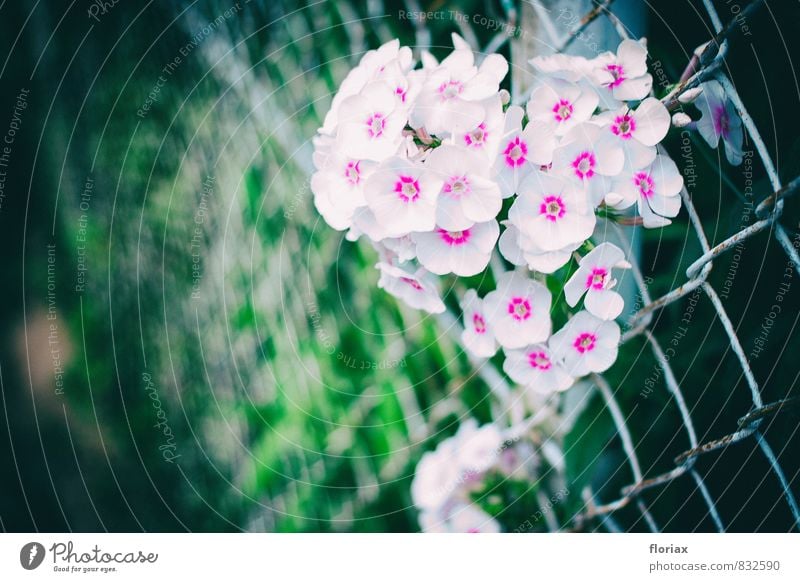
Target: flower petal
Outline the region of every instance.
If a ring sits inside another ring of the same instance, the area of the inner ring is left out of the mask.
[[[620,294],[612,290],[592,290],[587,293],[585,300],[585,307],[590,313],[603,320],[612,320],[617,318],[622,312],[624,308],[624,301]]]
[[[646,98],[634,112],[634,117],[636,125],[634,135],[635,139],[648,146],[653,146],[660,142],[666,135],[670,125],[670,116],[665,106],[658,100],[654,98]]]

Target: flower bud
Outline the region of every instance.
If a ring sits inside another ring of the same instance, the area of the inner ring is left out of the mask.
[[[501,98],[501,102],[504,106],[510,103],[511,99],[510,93],[505,89],[501,89],[499,92],[500,98]]]
[[[694,55],[698,57],[702,55],[705,50],[713,41],[708,41],[698,46],[694,51]]]
[[[681,103],[686,104],[694,102],[702,93],[703,91],[702,85],[685,91],[679,95],[677,99]]]
[[[672,123],[674,127],[679,128],[683,128],[687,126],[692,123],[692,119],[686,114],[682,112],[677,112],[672,117]]]

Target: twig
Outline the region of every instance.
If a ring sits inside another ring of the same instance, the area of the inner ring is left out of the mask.
[[[700,65],[705,66],[720,53],[724,54],[723,46],[741,29],[738,23],[750,17],[763,3],[762,0],[754,0],[734,18],[730,20],[725,28],[717,31],[717,33],[708,44],[703,52],[700,56]],[[704,0],[707,4],[709,0]]]

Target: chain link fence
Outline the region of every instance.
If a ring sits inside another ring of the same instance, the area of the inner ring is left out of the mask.
[[[608,22],[612,33],[626,39],[630,22],[614,15],[623,0],[595,0],[593,10],[556,24],[536,0],[458,3],[458,19],[447,4],[414,0],[312,3],[301,9],[283,2],[250,2],[238,17],[219,20],[233,3],[209,0],[199,7],[188,1],[162,8],[164,22],[177,22],[164,47],[143,61],[139,39],[125,38],[129,52],[115,62],[152,64],[143,72],[116,66],[96,103],[129,105],[122,115],[92,115],[73,141],[79,160],[67,164],[57,147],[46,165],[71,169],[64,189],[79,196],[87,169],[94,166],[98,192],[120,192],[119,198],[94,197],[90,218],[99,234],[87,260],[97,268],[90,300],[64,294],[63,312],[74,313],[75,344],[84,347],[71,379],[76,387],[70,400],[53,408],[51,434],[29,433],[30,451],[7,447],[18,458],[45,456],[43,468],[18,486],[37,500],[38,510],[20,502],[4,512],[0,530],[21,523],[43,530],[128,530],[409,531],[418,528],[407,490],[419,455],[462,418],[497,419],[485,386],[503,403],[513,391],[497,368],[470,362],[441,332],[460,330],[456,318],[424,322],[408,334],[403,312],[374,285],[371,255],[356,246],[344,254],[338,239],[316,225],[308,187],[312,136],[341,78],[364,51],[398,36],[407,45],[445,50],[453,29],[484,53],[505,52],[522,29],[520,7],[532,7],[553,51],[575,49],[593,23]],[[676,271],[679,285],[653,284],[643,262],[631,261],[635,314],[624,324],[623,348],[642,357],[590,378],[592,406],[572,433],[602,421],[610,443],[598,454],[602,470],[583,457],[569,460],[582,479],[534,483],[504,524],[512,532],[534,511],[542,513],[530,529],[689,531],[694,528],[727,531],[800,528],[796,482],[798,437],[768,429],[791,418],[800,401],[791,397],[796,369],[758,381],[760,361],[784,354],[775,337],[757,365],[751,354],[752,336],[730,298],[714,276],[747,243],[770,237],[770,259],[793,278],[800,265],[796,220],[792,228],[783,209],[800,187],[800,178],[784,182],[757,126],[732,82],[726,58],[744,19],[779,5],[757,0],[723,21],[708,0],[702,4],[712,25],[709,44],[694,59],[695,68],[663,97],[668,109],[681,110],[680,94],[714,78],[721,83],[741,116],[748,141],[769,180],[749,220],[721,242],[707,223],[721,219],[691,188],[682,192],[685,211],[663,237],[688,227],[692,259]],[[672,311],[689,302],[716,316],[704,339],[736,372],[714,382],[711,398],[699,403],[695,380],[662,333]],[[193,280],[184,274],[205,170],[216,178],[218,196],[209,200],[207,264],[201,303],[190,299]],[[34,66],[38,104],[54,103],[72,53],[62,49],[63,59],[28,57],[18,79],[27,83]],[[163,461],[147,379],[153,377],[181,445],[182,468]],[[157,82],[160,69],[194,39],[202,40],[160,91],[158,106],[143,119],[135,114]],[[95,28],[113,47],[141,9],[121,4]],[[59,227],[68,289],[79,214],[64,201]],[[755,451],[746,467],[748,484],[707,468],[735,449],[744,455]],[[623,374],[639,383],[648,372],[664,386],[670,400],[661,407],[658,392],[647,401],[619,379]],[[446,21],[399,20],[397,10],[418,11],[433,6],[449,16]],[[744,495],[758,496],[757,515],[743,528],[735,502]],[[84,44],[83,11],[60,28],[78,48]],[[37,239],[49,241],[53,222],[42,194]],[[62,86],[88,89],[99,69],[88,67]],[[167,277],[139,277],[138,259],[145,264],[166,264]],[[521,435],[543,419],[512,418],[512,436]],[[161,218],[173,199],[183,221],[167,227]],[[21,218],[4,236],[15,244],[30,224]],[[534,445],[542,450],[562,437],[542,429]],[[394,360],[415,349],[403,368],[382,369],[377,364]],[[141,224],[150,225],[140,254],[127,252],[139,242]],[[95,60],[79,59],[102,69],[106,56],[98,47]],[[353,358],[379,369],[353,369],[344,364]],[[32,424],[20,415],[9,436]],[[738,412],[707,422],[719,407]],[[40,192],[57,192],[59,183],[42,181]],[[13,371],[4,365],[2,381],[14,385]],[[177,121],[167,137],[162,129],[174,113]],[[626,251],[634,258],[641,254],[635,238]],[[599,433],[565,446],[574,451]],[[81,98],[66,113],[81,117]],[[115,334],[105,325],[113,304]],[[659,426],[650,432],[647,403]],[[631,227],[617,225],[623,245]],[[47,132],[44,143],[69,137]],[[49,30],[42,28],[35,36],[47,43]],[[41,268],[41,256],[31,252],[31,264]],[[525,94],[512,77],[512,95]],[[358,325],[375,319],[368,335]],[[779,517],[757,527],[767,512]],[[21,377],[19,395],[32,392]],[[136,309],[139,291],[148,309]],[[115,215],[142,218],[110,222]],[[190,171],[177,173],[186,157]],[[54,8],[50,23],[62,22]]]
[[[644,492],[658,490],[678,480],[692,480],[701,495],[709,516],[718,532],[726,531],[726,516],[722,515],[697,466],[700,457],[717,453],[736,443],[752,438],[766,459],[782,491],[782,502],[791,514],[796,528],[800,526],[800,510],[791,487],[794,475],[787,475],[778,461],[778,455],[763,434],[774,417],[790,407],[796,407],[800,402],[796,397],[764,403],[761,391],[734,325],[718,293],[708,279],[715,261],[763,231],[776,240],[787,257],[787,275],[792,278],[800,266],[798,251],[800,236],[791,237],[780,223],[785,199],[796,193],[800,185],[800,177],[785,185],[781,183],[775,164],[757,127],[725,70],[725,60],[729,45],[740,28],[741,22],[765,4],[762,0],[754,0],[728,22],[724,24],[710,0],[702,0],[716,34],[704,47],[696,52],[693,71],[672,88],[662,101],[672,112],[682,107],[678,97],[684,92],[712,79],[720,83],[740,116],[748,139],[754,148],[768,177],[773,191],[758,204],[755,210],[757,220],[718,244],[711,246],[691,196],[684,185],[681,195],[693,232],[700,244],[703,253],[687,268],[685,282],[658,297],[651,297],[644,275],[634,262],[633,275],[641,301],[641,308],[632,315],[622,341],[623,345],[638,337],[643,337],[659,365],[665,383],[680,414],[687,445],[686,450],[674,458],[674,467],[662,472],[643,470],[623,411],[617,401],[617,392],[602,375],[592,377],[601,393],[619,434],[633,480],[616,499],[599,501],[589,488],[583,492],[587,510],[575,517],[575,528],[582,529],[592,520],[600,520],[606,528],[616,532],[624,529],[614,520],[614,514],[625,507],[634,506],[649,530],[656,531],[662,529],[651,514],[642,498]],[[729,351],[733,353],[741,368],[741,374],[750,392],[753,407],[743,411],[738,423],[729,433],[701,442],[679,380],[667,354],[652,330],[663,308],[698,292],[709,302],[724,330]],[[554,44],[564,51],[596,18],[609,18],[622,40],[628,37],[625,28],[612,11],[613,0],[606,0],[589,11],[564,39],[552,38]],[[540,18],[548,18],[548,11],[538,10]],[[627,248],[629,256],[633,256],[633,249]],[[546,29],[555,30],[552,22]]]

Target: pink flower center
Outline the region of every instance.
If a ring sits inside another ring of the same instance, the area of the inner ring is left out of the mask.
[[[466,176],[451,176],[445,183],[443,190],[446,194],[448,194],[453,198],[460,198],[462,195],[467,194],[471,191],[469,181]]]
[[[611,88],[617,87],[626,80],[623,67],[617,64],[610,64],[606,66],[607,71],[611,74],[613,78],[612,82],[607,85]]]
[[[595,267],[597,268],[593,268],[589,276],[587,277],[586,286],[587,289],[592,288],[598,290],[600,290],[604,288],[608,271],[603,268]]]
[[[621,138],[626,140],[631,138],[636,128],[635,120],[628,114],[617,116],[611,126],[611,129],[613,133]]]
[[[548,221],[555,222],[565,215],[566,209],[563,201],[560,196],[552,195],[548,195],[544,199],[540,206],[540,215],[544,215]]]
[[[385,125],[385,116],[381,113],[374,113],[368,117],[366,122],[367,128],[367,132],[370,138],[376,138],[382,136]]]
[[[589,151],[585,151],[581,153],[573,160],[572,165],[576,176],[580,179],[590,179],[594,174],[594,168],[596,164],[596,159],[593,153]]]
[[[415,202],[419,197],[420,188],[417,180],[413,176],[399,175],[394,187],[394,191],[403,202]]]
[[[520,321],[526,320],[531,316],[532,312],[531,306],[528,298],[515,296],[511,300],[508,305],[508,312],[515,320]]]
[[[401,277],[400,280],[405,283],[409,285],[418,291],[420,291],[423,289],[419,282],[416,280],[412,278],[406,277]]]
[[[484,318],[478,313],[473,314],[473,323],[474,331],[478,334],[484,334],[486,331],[486,324]]]
[[[579,335],[575,340],[573,346],[579,353],[583,354],[594,349],[596,344],[597,339],[595,335],[591,333],[584,332]]]
[[[347,181],[352,185],[357,185],[360,181],[360,174],[359,161],[352,161],[347,164],[344,174]]]
[[[459,95],[463,91],[463,86],[462,82],[450,80],[450,81],[443,83],[438,87],[437,91],[443,101],[451,100]]]
[[[553,366],[550,360],[544,352],[530,352],[528,355],[528,362],[530,366],[535,369],[539,369],[544,371],[548,370]]]
[[[402,87],[398,86],[395,90],[395,94],[400,97],[401,101],[405,104],[407,94],[407,90]]]
[[[525,162],[528,151],[527,144],[517,136],[516,138],[508,143],[504,151],[505,160],[507,165],[512,168],[520,166]]]
[[[724,139],[728,139],[730,128],[730,120],[726,110],[724,104],[720,104],[715,109],[713,115],[714,128],[717,135],[721,135]]]
[[[555,118],[557,122],[562,122],[568,120],[571,116],[573,112],[573,106],[568,100],[564,99],[560,99],[554,106],[552,110]]]
[[[443,241],[450,246],[457,246],[462,245],[468,242],[471,236],[470,228],[460,231],[447,231],[443,229],[438,229],[437,232]]]
[[[635,186],[639,189],[640,193],[643,197],[648,198],[652,196],[654,192],[654,182],[651,176],[644,172],[639,172],[634,175],[633,180]]]
[[[468,147],[474,147],[478,148],[483,146],[488,135],[485,123],[481,123],[478,127],[465,135],[464,140]]]

